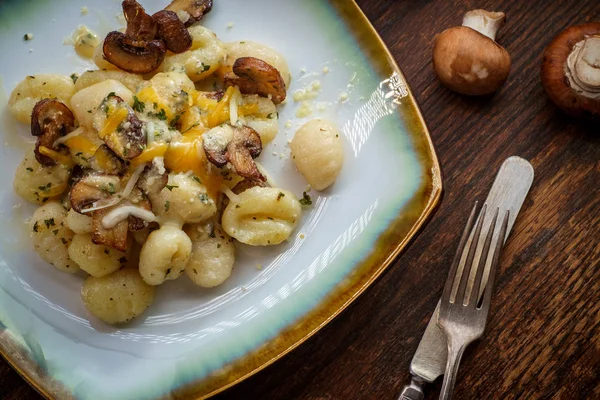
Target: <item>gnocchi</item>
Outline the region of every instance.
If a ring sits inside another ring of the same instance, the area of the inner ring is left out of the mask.
[[[31,219],[30,225],[34,248],[41,258],[63,272],[74,273],[79,270],[79,264],[69,257],[68,248],[73,238],[74,234],[65,224],[65,220],[67,213],[65,209],[59,202],[51,201],[36,210]]]
[[[184,71],[193,82],[199,81],[208,77],[217,71],[222,64],[225,57],[226,53],[221,42],[217,37],[215,33],[200,25],[196,25],[188,29],[193,41],[190,51],[179,54],[167,56],[159,68],[162,72],[175,71]]]
[[[190,238],[178,227],[170,225],[166,225],[157,230],[152,232],[143,246],[140,255],[140,259],[139,268],[141,276],[146,283],[153,286],[161,284],[167,280],[172,280],[178,278],[183,271],[190,257],[192,245]]]
[[[311,186],[317,190],[323,190],[332,185],[340,173],[344,159],[343,146],[340,133],[337,129],[331,122],[321,119],[316,119],[308,122],[298,129],[290,145],[292,158],[297,168]]]
[[[125,268],[102,277],[89,276],[85,281],[81,291],[81,296],[85,306],[92,315],[109,324],[118,324],[127,322],[143,313],[153,302],[155,295],[155,288],[145,283],[136,269]]]
[[[19,121],[26,124],[30,124],[32,111],[36,103],[41,100],[47,98],[55,98],[68,105],[71,98],[75,91],[75,86],[71,77],[54,74],[37,74],[39,75],[28,76],[18,84],[11,94],[8,103],[10,114]]]
[[[73,237],[68,249],[68,253],[70,258],[79,264],[82,270],[95,277],[102,277],[108,275],[117,270],[127,261],[126,254],[115,249],[102,245],[94,244],[92,240],[92,234],[87,233],[85,234],[78,234]]]
[[[90,58],[100,69],[68,76],[43,74],[27,77],[14,88],[9,101],[10,113],[21,122],[31,123],[31,112],[35,109],[31,132],[36,141],[15,171],[14,192],[30,202],[40,205],[31,218],[32,242],[40,257],[62,271],[73,273],[81,270],[88,275],[82,282],[81,299],[91,315],[111,325],[125,323],[142,314],[155,299],[155,287],[184,274],[201,290],[223,284],[235,272],[236,242],[252,246],[273,246],[288,241],[301,220],[303,206],[311,205],[309,196],[300,201],[292,191],[278,188],[258,157],[266,151],[276,154],[284,149],[266,149],[279,133],[279,113],[291,81],[290,69],[282,54],[267,46],[251,41],[222,42],[213,31],[195,23],[201,16],[181,12],[177,16],[190,18],[186,28],[164,12],[140,18],[150,29],[132,38],[130,33],[139,29],[139,18],[122,18],[129,26],[102,39],[81,25],[71,41],[79,55]],[[334,124],[317,119],[302,126],[289,145],[298,170],[314,188],[321,190],[334,183],[343,165],[343,142]],[[140,15],[142,7],[133,0],[124,5],[129,16]],[[158,41],[150,19],[162,18]],[[143,51],[131,51],[130,44],[147,41]],[[166,29],[165,22],[177,24],[177,29]]]
[[[220,226],[213,224],[198,225],[189,225],[185,231],[192,241],[192,251],[188,262],[185,268],[185,273],[196,285],[207,288],[218,286],[228,279],[231,274],[235,260],[235,247],[231,238],[224,232]]]
[[[227,234],[243,243],[255,246],[276,245],[289,238],[299,221],[301,214],[301,207],[297,198],[293,193],[281,189],[266,187],[253,187],[239,194],[239,201],[231,201],[225,209],[222,216],[222,225]]]
[[[28,201],[35,204],[43,204],[49,200],[60,197],[64,192],[68,190],[68,184],[71,173],[70,169],[60,164],[48,167],[43,166],[34,158],[33,148],[25,156],[23,160],[16,169],[13,185],[14,190],[19,196]]]

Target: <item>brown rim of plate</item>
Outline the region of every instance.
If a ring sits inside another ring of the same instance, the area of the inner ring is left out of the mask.
[[[401,71],[389,50],[355,1],[329,0],[362,48],[380,76],[389,76],[396,73],[405,85],[407,93],[398,106],[399,113],[407,127],[417,154],[423,166],[424,174],[423,183],[413,198],[407,203],[398,217],[378,239],[375,250],[352,271],[352,277],[344,280],[314,309],[278,334],[278,336],[212,374],[207,378],[187,384],[164,395],[171,398],[197,400],[208,398],[229,388],[269,366],[303,343],[341,313],[381,275],[406,246],[431,215],[439,203],[442,193],[442,179],[440,166],[426,125],[415,99]],[[73,397],[61,384],[45,373],[29,355],[28,351],[0,327],[0,353],[15,370],[35,389],[47,399],[65,399]]]

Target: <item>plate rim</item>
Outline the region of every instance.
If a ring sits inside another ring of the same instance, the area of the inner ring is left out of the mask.
[[[171,392],[188,399],[199,400],[209,398],[230,388],[271,365],[304,343],[342,313],[382,275],[430,218],[440,202],[443,193],[442,172],[429,131],[418,104],[401,70],[389,49],[355,0],[348,1],[340,0],[328,0],[346,25],[352,25],[351,32],[362,49],[373,50],[364,55],[373,60],[371,65],[384,76],[396,73],[405,84],[406,96],[402,98],[412,110],[416,119],[415,123],[421,128],[425,147],[421,150],[414,150],[420,155],[425,153],[430,164],[430,171],[426,171],[420,190],[429,184],[430,192],[422,195],[426,200],[419,216],[408,231],[377,266],[375,271],[336,308],[312,328],[302,332],[301,336],[292,340],[288,347],[282,351],[274,352],[267,360],[249,368],[239,376],[213,389],[205,390],[205,382],[215,378],[209,377],[195,380],[179,388],[173,388]],[[14,339],[6,327],[0,321],[0,354],[15,371],[33,388],[46,399],[55,400],[66,394],[69,398],[73,395],[58,381],[44,372],[42,368],[32,359],[28,350]],[[295,328],[311,319],[313,312],[324,305],[320,304],[285,329]],[[231,364],[237,364],[251,357],[278,338],[267,341],[258,348],[251,351]],[[329,296],[341,290],[335,287],[328,295]],[[411,200],[421,195],[418,190]]]

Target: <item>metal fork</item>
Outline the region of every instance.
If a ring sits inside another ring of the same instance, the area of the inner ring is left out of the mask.
[[[480,305],[479,301],[479,290],[483,277],[486,262],[490,253],[491,244],[494,230],[498,219],[499,210],[497,208],[485,239],[484,246],[478,262],[474,265],[475,254],[479,243],[487,206],[484,205],[480,214],[463,268],[459,268],[463,254],[473,227],[477,206],[477,202],[472,211],[464,231],[444,288],[441,300],[438,325],[447,337],[448,355],[440,399],[451,399],[460,361],[464,351],[469,344],[483,335],[489,310],[496,272],[501,250],[506,233],[509,217],[508,209],[505,214],[500,233],[493,249],[493,257],[489,271],[489,275]],[[452,298],[452,291],[458,282],[457,294]],[[469,279],[471,274],[475,274],[474,281]],[[467,285],[470,280],[473,285]]]

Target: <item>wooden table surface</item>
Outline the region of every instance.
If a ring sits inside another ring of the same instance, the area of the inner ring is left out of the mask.
[[[221,400],[236,399],[396,399],[403,385],[409,381],[408,366],[438,299],[461,231],[474,199],[483,200],[502,161],[513,154],[530,160],[536,170],[534,184],[505,249],[497,289],[485,338],[468,349],[459,372],[455,399],[600,399],[600,122],[585,123],[561,114],[547,99],[538,78],[542,51],[556,33],[571,25],[600,20],[600,3],[596,0],[459,1],[433,0],[358,0],[360,5],[393,53],[408,80],[426,118],[444,173],[445,194],[437,212],[395,264],[343,314],[296,350],[272,366],[216,397]],[[465,98],[446,89],[435,78],[431,63],[432,43],[437,32],[461,23],[463,12],[475,8],[502,9],[507,15],[507,23],[496,39],[512,54],[513,67],[507,83],[495,96],[486,98]],[[38,395],[0,358],[0,400],[38,399]],[[438,398],[439,382],[428,391],[428,398]]]

